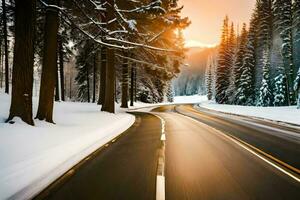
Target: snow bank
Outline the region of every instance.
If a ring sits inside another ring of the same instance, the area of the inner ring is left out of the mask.
[[[207,97],[205,96],[193,95],[195,96],[178,96],[174,97],[174,103],[180,104],[179,103],[187,104],[191,103],[189,104],[204,102],[202,101],[207,101]]]
[[[135,102],[133,107],[130,107],[129,111],[139,110],[144,112],[148,112],[155,108],[159,106],[169,105],[182,104],[194,104],[199,103],[203,101],[207,101],[207,97],[205,96],[193,95],[195,96],[175,96],[174,98],[174,102],[171,103],[169,102],[158,103],[152,104],[140,102]]]
[[[18,119],[15,119],[16,123],[14,125],[3,123],[8,114],[10,99],[9,95],[0,94],[0,199],[12,198],[13,199],[28,199],[44,188],[81,160],[104,144],[123,132],[133,124],[135,120],[134,116],[125,113],[119,110],[119,114],[112,114],[101,112],[99,106],[93,104],[83,103],[55,103],[54,120],[57,124],[55,125],[35,120],[36,126],[32,127],[25,124]],[[37,103],[35,99],[34,104],[34,112],[35,114]]]
[[[300,110],[295,108],[297,107],[295,106],[283,107],[262,107],[246,106],[226,105],[222,105],[211,102],[205,101],[207,102],[203,102],[198,106],[205,108],[222,112],[227,113],[248,116],[261,118],[269,120],[277,121],[289,123],[300,125]]]

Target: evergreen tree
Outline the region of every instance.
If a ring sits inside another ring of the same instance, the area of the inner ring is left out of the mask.
[[[166,93],[167,101],[170,102],[174,102],[174,96],[173,87],[171,81],[168,81],[167,84],[166,89]]]
[[[294,67],[296,71],[298,68],[298,72],[296,77],[294,81],[294,90],[297,94],[298,91],[298,108],[300,108],[300,89],[299,91],[300,82],[299,84],[300,78],[300,59],[298,53],[299,55],[300,49],[300,0],[294,0],[293,7],[293,23],[294,31],[293,44],[294,50],[293,54],[294,62]]]
[[[47,9],[46,16],[44,42],[43,63],[42,68],[41,85],[40,89],[39,102],[38,110],[36,118],[40,120],[45,120],[48,122],[53,123],[53,111],[54,101],[53,103],[55,87],[57,85],[56,80],[58,80],[57,73],[58,73],[57,68],[57,58],[58,40],[59,18],[58,10],[52,9]],[[60,6],[59,0],[52,0],[48,2],[52,5]]]
[[[272,43],[272,39],[273,35],[272,36],[273,28],[273,19],[272,4],[272,0],[257,0],[257,6],[256,4],[257,10],[258,18],[258,36],[258,45],[262,46],[265,49],[262,51],[266,52],[264,51],[270,52]]]
[[[242,72],[243,62],[246,52],[247,38],[247,34],[246,25],[244,22],[240,38],[239,39],[239,45],[236,57],[235,63],[233,68],[234,72],[233,74],[234,80],[234,88],[236,92],[240,86],[241,82],[241,78]]]
[[[288,99],[287,90],[287,79],[285,75],[283,67],[279,67],[282,68],[278,70],[281,72],[278,76],[276,76],[274,80],[275,80],[274,95],[274,106],[286,106],[287,104],[287,97]]]
[[[256,64],[256,33],[258,24],[257,23],[257,14],[256,9],[251,17],[249,32],[247,36],[247,40],[246,44],[244,57],[242,67],[240,71],[241,71],[241,77],[239,81],[239,87],[237,88],[236,103],[236,104],[241,105],[253,105],[254,103],[254,72]]]
[[[229,20],[227,16],[226,16],[225,20],[224,18],[223,29],[221,39],[221,43],[219,49],[219,55],[217,67],[216,72],[216,94],[215,99],[216,97],[216,102],[220,104],[226,103],[228,100],[226,94],[226,92],[229,86],[229,75],[230,71],[229,64],[228,55],[230,55],[228,51],[228,42],[229,44],[228,34],[229,30],[228,26]]]
[[[227,61],[227,65],[229,72],[229,84],[228,88],[226,92],[226,96],[227,102],[224,103],[233,103],[235,94],[235,88],[234,83],[235,85],[234,72],[234,65],[236,58],[237,37],[236,37],[234,28],[234,24],[232,23],[231,25],[229,34],[228,39],[228,46],[226,59]]]
[[[254,83],[254,72],[256,65],[257,40],[257,34],[258,20],[257,9],[255,9],[253,14],[251,18],[250,24],[249,31],[247,35],[247,40],[246,44],[245,51],[242,68],[241,69],[241,77],[239,83],[239,87],[237,88],[236,103],[236,104],[241,105],[253,105],[255,96],[254,95],[255,88]]]
[[[272,97],[271,93],[270,84],[270,77],[269,73],[270,67],[270,53],[267,51],[265,51],[263,57],[263,77],[260,90],[259,97],[258,106],[264,106],[262,107],[271,106]]]
[[[297,108],[300,109],[300,68],[299,68],[296,78],[294,82],[294,88],[293,88],[295,92],[299,93],[298,94]]]
[[[7,11],[6,0],[2,0],[2,22],[3,28],[4,46],[5,64],[5,93],[9,94],[9,65],[8,58],[9,60],[8,45],[8,39],[7,16]]]
[[[35,125],[32,118],[32,100],[33,78],[34,52],[34,44],[36,12],[36,0],[15,0],[15,45],[14,52],[13,69],[12,90],[12,94],[10,110],[8,121],[12,120],[15,117],[19,117],[25,122],[31,125]]]
[[[78,54],[76,57],[76,64],[77,74],[75,80],[77,83],[79,87],[78,88],[78,92],[77,97],[80,101],[85,102],[89,102],[91,101],[90,90],[90,78],[92,74],[93,65],[93,63],[94,65],[92,53],[91,55],[90,52],[93,52],[93,45],[91,41],[87,40],[88,41],[82,41],[82,44],[78,46],[79,50]]]
[[[283,69],[280,65],[278,70],[279,74],[276,78],[275,96],[276,95],[275,101],[276,105],[290,105],[295,103],[295,97],[292,86],[293,86],[293,81],[295,77],[294,71],[293,60],[293,50],[292,27],[291,29],[292,23],[292,0],[275,0],[273,6],[274,20],[274,24],[275,28],[280,34],[283,43],[282,45],[281,52],[283,63]],[[286,91],[282,91],[283,87]]]
[[[127,57],[128,56],[126,52],[124,52],[124,56],[122,68],[122,83],[121,81],[122,86],[122,90],[121,95],[122,93],[121,100],[121,108],[128,108],[128,99],[129,81],[129,65]]]
[[[212,83],[213,79],[212,68],[213,63],[212,65],[212,59],[210,56],[206,70],[206,78],[205,80],[206,84],[206,88],[207,96],[208,100],[212,100]]]

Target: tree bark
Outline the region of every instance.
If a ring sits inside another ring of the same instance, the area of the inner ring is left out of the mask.
[[[63,36],[59,36],[59,41],[58,39],[59,45],[59,66],[60,78],[60,82],[61,100],[64,101],[65,101],[65,84],[64,67],[64,57],[63,46],[62,39],[61,37]]]
[[[93,93],[92,102],[95,103],[96,101],[96,85],[97,69],[97,54],[96,52],[94,56],[93,71]]]
[[[102,108],[101,110],[104,111],[111,112],[109,113],[114,113],[115,111],[115,105],[114,107],[115,101],[115,72],[114,49],[107,48],[107,56],[106,71],[105,96]]]
[[[19,117],[25,122],[31,125],[34,125],[32,114],[32,101],[33,79],[34,52],[34,46],[35,26],[36,14],[35,16],[36,8],[36,0],[15,0],[15,37],[14,58],[13,63],[12,94],[10,112],[7,122],[11,120],[15,117]]]
[[[72,75],[72,71],[70,68],[69,75],[69,97],[71,101],[72,99],[72,77],[73,79]]]
[[[60,99],[59,84],[58,69],[58,64],[56,61],[56,65],[55,78],[55,101],[57,101],[57,103]],[[56,59],[57,61],[57,56]]]
[[[134,95],[134,99],[133,97],[135,103],[136,101],[137,103],[137,65],[135,62],[133,66],[134,76],[133,82],[134,84],[134,93],[133,91]]]
[[[114,49],[110,48],[106,48],[106,56],[107,60],[106,65],[106,80],[105,87],[106,85],[105,92],[105,96],[102,108],[101,111],[106,111],[111,113],[115,113],[115,56]],[[115,18],[114,13],[113,7],[112,7],[114,4],[114,0],[107,0],[107,9],[105,19],[106,23]],[[113,30],[114,28],[114,24],[110,22],[107,26],[108,30]]]
[[[87,88],[87,94],[88,102],[90,102],[90,87],[89,72],[89,68],[88,64],[85,65],[86,69],[86,74]]]
[[[106,80],[106,48],[102,47],[104,48],[101,48],[101,64],[100,77],[100,81],[99,94],[98,105],[102,105],[104,101],[105,97]]]
[[[57,54],[58,44],[57,40],[59,23],[59,18],[57,9],[52,9],[48,8],[46,12],[46,19],[45,30],[44,45],[43,62],[41,82],[39,103],[38,110],[36,118],[40,120],[45,120],[48,122],[53,123],[53,111],[54,97],[55,81],[55,77],[57,73]],[[59,5],[59,0],[49,0],[49,4],[55,5]]]
[[[128,59],[124,58],[123,60],[122,73],[122,85],[121,102],[121,108],[128,108],[128,96],[129,82],[128,78],[129,80]],[[125,52],[124,54],[125,58],[127,55]]]
[[[4,40],[4,45],[5,63],[5,93],[9,94],[9,68],[8,57],[9,59],[8,50],[8,45],[7,23],[7,13],[6,9],[5,0],[2,0],[2,16]]]
[[[131,74],[130,78],[131,76],[131,80],[130,87],[131,85],[130,90],[130,106],[134,106],[134,66],[132,62],[131,67]]]
[[[0,41],[0,71],[1,69],[0,76],[0,88],[4,87],[3,86],[2,84],[3,78],[3,71],[2,58],[3,58],[2,55],[3,54],[2,51],[2,38]]]

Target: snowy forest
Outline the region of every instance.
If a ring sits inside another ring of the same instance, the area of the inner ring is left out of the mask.
[[[172,81],[174,90],[175,96],[181,96],[202,95],[206,94],[205,78],[206,70],[206,66],[210,63],[212,58],[217,54],[217,47],[212,48],[202,47],[191,47],[186,49],[185,60],[186,65],[182,66],[180,74]]]
[[[217,58],[209,62],[206,72],[206,85],[208,97],[210,99],[214,98],[218,104],[224,104],[266,106],[286,106],[295,105],[298,99],[300,75],[299,67],[300,63],[300,0],[257,0],[249,25],[243,24],[241,32],[236,30],[237,24],[233,24],[227,16],[224,20],[222,31],[221,41]]]
[[[7,121],[13,123],[12,118],[19,117],[28,124],[34,125],[32,103],[33,96],[40,98],[35,119],[44,120],[53,124],[53,111],[54,101],[76,101],[97,103],[102,106],[100,110],[115,113],[115,102],[121,102],[121,107],[127,108],[129,100],[131,107],[135,101],[150,103],[161,102],[165,100],[172,101],[173,95],[171,81],[179,72],[184,59],[184,40],[181,32],[190,24],[189,19],[181,16],[182,7],[178,5],[177,0],[153,1],[144,0],[140,1],[128,0],[70,0],[66,1],[54,0],[2,0],[0,13],[1,17],[0,42],[0,87],[8,94],[12,95],[10,111]]]

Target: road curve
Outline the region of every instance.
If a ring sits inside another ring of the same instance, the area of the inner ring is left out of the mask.
[[[193,118],[199,121],[217,129],[223,132],[227,133],[244,141],[273,156],[277,158],[295,168],[300,169],[300,134],[299,129],[290,130],[290,128],[283,126],[281,126],[260,120],[251,120],[246,118],[229,115],[219,115],[215,113],[211,112],[206,112],[197,110],[191,105],[181,105],[174,107],[174,111],[175,110],[180,113]]]
[[[174,113],[175,106],[166,106],[153,110],[162,113],[158,114],[165,119],[166,123],[166,189],[166,199],[172,200],[193,199],[277,199],[296,199],[300,198],[300,187],[299,183],[284,174],[236,144],[209,126],[191,119],[180,114]]]
[[[54,187],[50,187],[37,196],[35,199],[71,200],[98,200],[102,199],[106,200],[132,200],[136,199],[147,200],[155,200],[156,190],[157,152],[161,145],[160,137],[161,137],[161,123],[158,118],[150,114],[134,113],[136,117],[136,121],[132,127],[127,131],[117,140],[79,168],[71,177],[65,178],[67,180],[58,180]]]
[[[162,106],[153,110],[154,114],[162,118],[166,137],[164,152],[164,156],[165,194],[165,200],[184,200],[219,199],[223,200],[272,199],[300,199],[300,186],[298,182],[228,138],[223,132],[231,134],[264,150],[296,166],[299,161],[299,144],[295,135],[285,134],[284,130],[274,133],[274,126],[271,132],[266,127],[228,118],[213,115],[197,111],[191,106],[181,105],[183,106]],[[150,114],[134,113],[137,119],[136,123],[117,140],[81,166],[70,177],[60,180],[36,197],[36,199],[98,199],[117,200],[122,199],[139,200],[156,199],[156,181],[158,166],[158,159],[161,152],[161,140],[162,124],[160,119]]]

